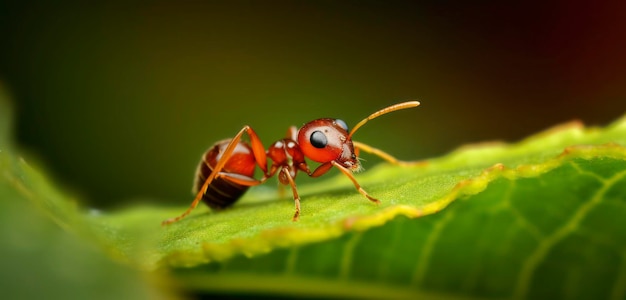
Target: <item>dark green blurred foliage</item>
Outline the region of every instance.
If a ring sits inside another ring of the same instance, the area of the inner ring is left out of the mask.
[[[559,122],[577,118],[591,124],[604,124],[625,113],[626,47],[626,4],[617,1],[581,5],[567,1],[510,4],[494,0],[479,3],[426,1],[416,4],[394,1],[232,1],[201,3],[172,2],[85,4],[67,2],[37,3],[0,3],[0,78],[11,90],[17,111],[17,141],[42,159],[48,167],[66,183],[84,193],[94,206],[119,204],[144,195],[180,204],[191,200],[189,192],[195,166],[202,152],[215,141],[235,134],[245,123],[254,127],[266,145],[283,136],[287,128],[320,117],[341,117],[352,125],[366,115],[389,104],[409,99],[422,100],[422,107],[381,118],[364,127],[355,138],[381,148],[403,159],[423,159],[447,152],[460,144],[495,139],[515,140]],[[375,158],[365,156],[367,168],[378,162]]]
[[[26,162],[17,156],[8,133],[12,127],[13,114],[2,85],[0,83],[0,266],[0,289],[4,299],[174,299],[173,286],[164,280],[162,276],[155,274],[147,274],[119,261],[114,262],[105,254],[112,254],[110,249],[105,250],[92,231],[90,226],[76,208],[76,204],[69,198],[56,190],[44,176],[30,168]]]

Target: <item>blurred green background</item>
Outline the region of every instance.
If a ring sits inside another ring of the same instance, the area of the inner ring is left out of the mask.
[[[403,159],[424,159],[446,153],[463,144],[491,140],[514,141],[558,123],[578,118],[590,125],[605,125],[626,112],[626,1],[578,3],[574,1],[508,3],[500,1],[210,1],[201,3],[181,1],[113,2],[98,5],[60,1],[40,3],[33,1],[12,3],[0,2],[0,80],[8,87],[17,108],[16,140],[64,184],[83,196],[89,205],[100,207],[120,205],[145,197],[183,206],[191,201],[190,188],[198,158],[213,142],[234,135],[245,123],[253,127],[267,146],[284,135],[288,127],[322,117],[340,117],[352,125],[375,110],[400,101],[418,98],[423,106],[371,121],[354,138],[383,149]],[[366,169],[378,160],[366,155]]]

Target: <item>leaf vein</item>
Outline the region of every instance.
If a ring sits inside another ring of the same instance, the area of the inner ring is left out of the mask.
[[[582,175],[586,175],[596,179],[601,182],[606,183],[607,179],[602,177],[599,175],[595,173],[582,169],[579,164],[574,161],[570,161],[569,164],[578,172]]]
[[[436,223],[425,243],[417,261],[417,264],[413,273],[411,280],[411,284],[415,286],[419,285],[423,280],[425,274],[428,268],[429,262],[435,245],[443,229],[450,221],[454,219],[454,211],[450,211],[446,212],[443,212],[443,217],[440,221]]]
[[[610,299],[617,300],[626,298],[626,251],[622,251],[621,256],[618,274],[616,281],[612,290]]]
[[[356,246],[359,242],[363,236],[363,232],[355,232],[350,238],[343,248],[342,257],[339,272],[339,278],[343,280],[348,280],[350,276],[352,266],[354,251]]]
[[[299,247],[295,246],[290,248],[288,255],[286,257],[285,273],[286,275],[290,275],[294,273],[299,255]]]
[[[398,246],[398,242],[402,241],[401,237],[403,237],[401,233],[402,229],[401,223],[397,222],[394,222],[392,234],[390,243],[385,248],[384,259],[381,259],[377,262],[379,263],[378,270],[379,279],[382,281],[386,280],[389,274],[390,265],[388,260],[395,253]]]
[[[533,274],[541,262],[555,245],[567,236],[576,230],[580,222],[589,212],[592,209],[602,201],[604,195],[615,183],[626,175],[626,170],[616,174],[612,177],[604,182],[603,186],[586,202],[582,204],[569,220],[563,226],[559,228],[552,234],[543,239],[533,253],[531,253],[523,264],[522,268],[518,277],[517,283],[513,294],[515,299],[524,299],[529,289]]]

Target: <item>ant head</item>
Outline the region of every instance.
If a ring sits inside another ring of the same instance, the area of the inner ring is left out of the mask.
[[[343,120],[337,119],[324,118],[312,121],[302,126],[298,132],[298,143],[305,156],[314,161],[324,163],[334,161],[349,169],[358,169],[359,165],[355,153],[353,144],[348,131],[348,126]]]
[[[304,155],[314,161],[324,163],[334,161],[347,168],[354,171],[358,170],[360,166],[356,156],[353,143],[351,137],[359,128],[369,121],[382,115],[399,110],[415,107],[421,104],[417,101],[409,101],[389,106],[373,113],[355,125],[351,131],[348,131],[348,127],[345,122],[339,119],[333,119],[327,118],[314,120],[304,125],[298,132],[297,141]]]

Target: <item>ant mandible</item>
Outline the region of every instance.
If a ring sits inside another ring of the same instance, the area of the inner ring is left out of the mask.
[[[373,113],[361,121],[349,132],[347,124],[343,120],[327,118],[317,119],[305,124],[298,131],[295,126],[290,127],[287,137],[272,144],[266,152],[254,129],[246,125],[237,134],[234,138],[217,142],[204,154],[197,168],[194,189],[196,196],[190,207],[180,216],[163,221],[162,225],[166,225],[184,219],[203,199],[210,208],[219,209],[228,207],[238,200],[249,187],[262,184],[278,172],[278,178],[281,184],[290,185],[295,203],[295,211],[292,221],[298,221],[300,214],[300,200],[294,180],[299,170],[311,177],[318,177],[326,173],[334,166],[349,178],[360,193],[375,204],[381,203],[378,199],[372,197],[361,187],[352,174],[353,171],[358,171],[361,167],[357,157],[360,150],[376,155],[391,163],[401,165],[411,163],[400,161],[383,151],[351,139],[353,134],[368,121],[380,116],[395,111],[415,107],[421,104],[417,101],[410,101],[389,106]],[[321,163],[314,171],[310,170],[304,158]],[[260,180],[253,177],[257,165],[263,172],[263,176]],[[250,143],[240,140],[245,132],[249,137]],[[267,158],[273,161],[268,169]]]

